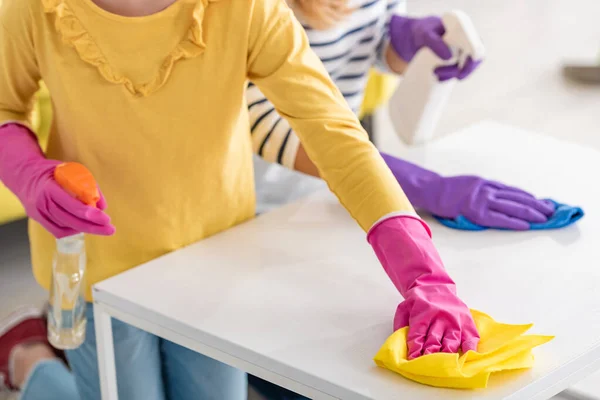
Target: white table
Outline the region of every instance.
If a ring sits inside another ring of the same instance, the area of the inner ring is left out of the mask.
[[[110,317],[116,318],[315,399],[547,399],[600,368],[600,213],[600,192],[597,175],[600,171],[600,152],[493,123],[482,123],[422,148],[403,155],[446,174],[475,173],[517,184],[540,195],[583,206],[587,216],[576,225],[563,230],[525,233],[490,231],[475,233],[453,231],[431,222],[435,242],[466,303],[504,322],[519,323],[535,322],[534,332],[557,335],[555,340],[536,350],[536,366],[530,371],[494,376],[487,390],[463,391],[436,389],[416,384],[375,366],[371,359],[390,332],[393,314],[400,297],[382,270],[360,230],[329,193],[323,192],[95,285],[94,294],[103,399],[117,399]]]

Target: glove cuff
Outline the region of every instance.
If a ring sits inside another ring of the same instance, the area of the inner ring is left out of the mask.
[[[415,220],[421,223],[423,227],[426,231],[430,238],[432,237],[431,229],[426,222],[419,217],[416,213],[412,212],[399,211],[388,214],[377,220],[369,230],[367,234],[367,240],[371,245],[371,238],[375,231],[377,227],[391,219],[398,218],[406,218],[410,219]]]
[[[405,17],[398,15],[393,15],[390,19],[388,31],[391,45],[396,54],[402,58],[405,62],[410,62],[416,52],[415,46],[412,41],[411,28],[412,18]]]

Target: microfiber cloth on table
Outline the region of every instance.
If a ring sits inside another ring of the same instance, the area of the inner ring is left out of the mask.
[[[524,335],[533,325],[514,325],[499,323],[493,320],[490,316],[475,310],[470,310],[481,338],[477,352],[471,351],[461,355],[454,353],[439,353],[427,355],[411,360],[407,360],[407,337],[408,327],[398,330],[389,337],[374,358],[375,363],[379,366],[400,374],[406,378],[422,384],[438,387],[461,389],[475,389],[487,387],[489,376],[495,372],[531,368],[533,364],[532,349],[553,339],[553,336],[531,335]]]
[[[538,230],[559,229],[571,225],[583,217],[584,213],[581,208],[567,205],[555,202],[555,200],[547,199],[555,205],[555,212],[545,223],[530,223],[530,230]],[[441,224],[447,227],[459,230],[479,231],[489,229],[488,227],[481,226],[474,223],[461,215],[454,219],[450,219],[434,216]]]

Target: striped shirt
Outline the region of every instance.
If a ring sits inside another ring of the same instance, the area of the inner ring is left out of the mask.
[[[405,0],[350,0],[350,7],[357,7],[355,12],[329,30],[316,30],[304,23],[301,16],[296,15],[304,27],[312,48],[319,57],[351,108],[357,113],[363,99],[369,71],[373,65],[387,71],[384,61],[384,50],[388,42],[387,27],[392,14],[404,13]],[[257,87],[250,83],[246,93],[250,117],[253,148],[254,152],[266,161],[281,164],[293,170],[296,154],[299,146],[299,140],[290,127],[286,120],[279,116],[274,107],[260,91]]]

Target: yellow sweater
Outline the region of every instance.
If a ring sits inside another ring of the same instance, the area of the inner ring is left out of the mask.
[[[118,231],[112,238],[86,236],[88,263],[88,301],[91,297],[90,285],[252,218],[255,211],[251,147],[245,91],[248,78],[256,83],[296,131],[326,181],[359,224],[366,230],[383,215],[398,211],[412,211],[412,207],[320,63],[311,50],[302,29],[282,0],[179,0],[165,10],[147,17],[129,18],[107,13],[89,0],[4,0],[0,16],[0,124],[15,120],[25,123],[31,100],[42,78],[52,95],[54,116],[47,154],[49,158],[81,162],[92,171],[109,203],[108,211]],[[34,275],[41,285],[48,288],[55,240],[36,223],[29,224]]]

